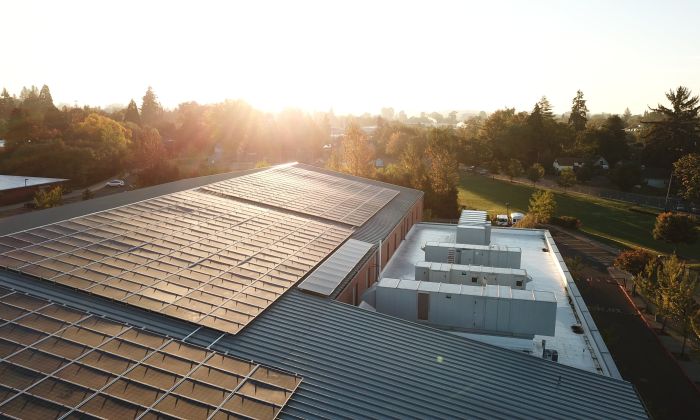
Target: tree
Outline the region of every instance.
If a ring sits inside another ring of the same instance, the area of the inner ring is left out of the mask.
[[[368,177],[372,174],[373,168],[373,152],[369,144],[367,137],[359,126],[354,122],[349,124],[345,131],[345,134],[342,142],[342,146],[344,151],[344,161],[347,172],[353,175],[363,177]]]
[[[557,180],[558,185],[562,187],[565,190],[571,186],[575,185],[577,179],[575,174],[572,170],[567,168],[561,171]]]
[[[649,109],[661,118],[649,120],[643,122],[648,126],[648,130],[644,137],[646,144],[644,152],[645,162],[651,164],[668,168],[683,155],[700,151],[700,99],[692,94],[688,88],[682,86],[665,94],[671,105],[670,109],[660,104],[655,108]]]
[[[539,163],[535,163],[528,169],[527,174],[526,173],[528,179],[533,183],[533,187],[544,175],[545,171],[544,167],[540,164]]]
[[[430,161],[430,170],[427,175],[433,191],[439,195],[446,194],[455,189],[459,180],[458,167],[458,163],[452,150],[450,143],[450,132],[447,130],[433,129],[430,133],[426,154]]]
[[[35,207],[41,209],[53,207],[60,205],[62,200],[62,195],[63,191],[61,186],[57,186],[47,190],[42,188],[36,191],[34,198],[34,203]]]
[[[698,306],[694,298],[694,292],[697,285],[698,281],[696,276],[691,276],[683,262],[681,262],[675,254],[664,260],[658,272],[658,281],[660,297],[660,302],[664,312],[666,314],[682,326],[684,339],[680,355],[684,354],[686,344],[687,336],[691,326],[691,316],[697,311]]]
[[[632,117],[632,115],[630,109],[627,107],[624,112],[622,118],[626,125],[628,125],[629,124]]]
[[[680,214],[676,214],[669,212],[659,213],[656,219],[655,225],[652,233],[655,240],[662,240],[674,244],[674,246],[679,243],[694,243],[698,237],[698,233],[693,219],[686,215]]]
[[[691,320],[691,324],[694,332],[697,337],[700,338],[700,309],[698,309],[693,315]]]
[[[505,171],[509,178],[512,183],[514,177],[518,177],[522,175],[524,170],[522,165],[520,161],[516,159],[510,159],[505,167]]]
[[[134,100],[132,98],[128,105],[124,115],[124,122],[130,122],[137,125],[141,125],[141,119],[139,113],[138,108]]]
[[[41,109],[45,111],[49,110],[56,109],[53,102],[52,96],[49,89],[48,85],[43,85],[38,95],[38,104]]]
[[[163,109],[151,87],[149,86],[143,98],[141,110],[141,118],[144,125],[155,126],[159,122],[161,118],[163,113]]]
[[[586,105],[586,101],[583,97],[583,92],[580,90],[578,90],[575,97],[572,102],[571,113],[569,117],[569,125],[577,132],[583,131],[586,127],[588,110]]]
[[[641,168],[639,164],[635,162],[622,162],[624,163],[619,163],[610,171],[609,178],[620,189],[625,191],[631,189],[633,186],[641,183]]]
[[[538,223],[548,223],[556,211],[556,203],[553,192],[547,190],[538,190],[534,192],[529,201],[528,213],[533,215]]]
[[[157,129],[153,128],[143,128],[135,137],[136,149],[134,152],[134,162],[136,167],[141,169],[153,166],[162,160],[163,160],[166,155],[166,151],[162,143],[161,137]]]
[[[632,293],[636,294],[636,288],[648,264],[656,259],[655,255],[649,252],[639,248],[632,249],[621,252],[616,258],[613,263],[614,266],[629,273],[633,276],[634,287]]]
[[[673,175],[680,181],[679,194],[687,200],[700,200],[700,154],[695,153],[684,156],[674,163],[674,170]]]

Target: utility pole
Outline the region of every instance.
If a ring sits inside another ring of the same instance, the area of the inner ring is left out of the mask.
[[[673,172],[671,172],[668,185],[667,192],[665,200],[664,211],[668,211],[668,203],[671,185],[673,176]]]

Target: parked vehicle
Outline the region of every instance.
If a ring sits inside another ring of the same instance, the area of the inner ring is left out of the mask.
[[[500,214],[496,216],[496,224],[499,226],[509,226],[509,220],[508,215],[504,214]]]
[[[106,185],[108,187],[121,187],[125,186],[125,182],[123,180],[115,179],[107,182]]]
[[[525,214],[518,212],[514,212],[510,214],[512,224],[515,224],[520,221],[525,217]]]

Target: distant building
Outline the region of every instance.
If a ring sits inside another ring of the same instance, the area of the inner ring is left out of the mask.
[[[565,169],[576,170],[584,165],[584,159],[580,158],[572,157],[558,157],[553,161],[553,166],[556,172],[560,172]]]
[[[0,175],[0,205],[7,205],[27,201],[32,199],[37,190],[41,188],[47,188],[64,184],[69,180],[65,179],[50,178],[17,176],[7,175]]]
[[[643,182],[650,187],[662,189],[667,187],[669,178],[671,174],[671,170],[662,168],[647,167],[643,167],[641,173]]]
[[[385,163],[383,159],[378,158],[378,159],[375,160],[375,168],[380,169],[385,167]]]

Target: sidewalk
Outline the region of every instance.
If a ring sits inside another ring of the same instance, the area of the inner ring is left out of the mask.
[[[685,354],[689,360],[682,360],[675,357],[681,353],[683,337],[678,333],[674,331],[667,325],[664,335],[658,334],[663,325],[654,319],[654,315],[647,312],[647,305],[639,295],[632,296],[624,286],[620,285],[620,287],[634,307],[639,315],[654,334],[657,339],[666,350],[671,358],[676,362],[696,389],[700,392],[700,361],[698,358],[697,350],[693,348],[693,341],[690,335],[686,343]],[[688,335],[693,334],[692,331]]]

